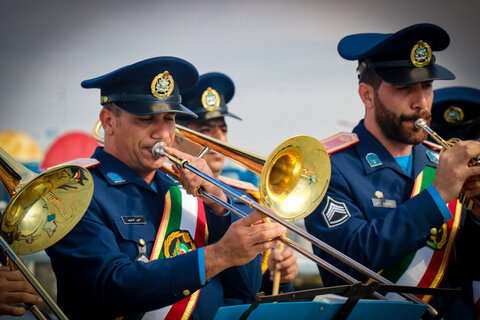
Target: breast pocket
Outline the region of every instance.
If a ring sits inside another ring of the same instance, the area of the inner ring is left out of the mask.
[[[155,227],[150,223],[146,221],[144,223],[140,222],[135,222],[134,218],[139,216],[131,216],[127,218],[125,217],[119,217],[114,222],[117,230],[117,240],[121,251],[125,253],[133,260],[138,260],[139,255],[143,254],[147,257],[149,257],[154,241],[155,241],[156,231]]]

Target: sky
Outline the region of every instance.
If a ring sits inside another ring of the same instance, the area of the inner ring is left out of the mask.
[[[321,140],[340,131],[349,131],[363,117],[364,108],[357,94],[356,63],[342,59],[337,52],[337,43],[346,35],[362,32],[392,33],[412,24],[428,22],[440,25],[450,34],[451,43],[447,50],[437,53],[437,62],[455,73],[457,80],[434,82],[434,88],[456,85],[479,87],[480,64],[476,60],[479,50],[478,34],[480,27],[479,1],[411,0],[400,1],[380,0],[357,1],[269,0],[220,1],[214,0],[195,1],[59,0],[0,0],[0,130],[15,129],[31,134],[44,151],[56,136],[75,130],[90,133],[100,110],[99,89],[81,89],[80,82],[106,73],[141,60],[157,56],[176,56],[187,60],[196,66],[200,74],[215,71],[226,73],[235,82],[236,92],[228,108],[244,120],[228,119],[230,141],[233,145],[267,155],[278,145],[290,137],[302,134],[309,135]]]

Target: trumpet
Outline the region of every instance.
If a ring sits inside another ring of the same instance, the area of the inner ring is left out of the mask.
[[[93,194],[93,178],[87,169],[77,165],[66,164],[57,166],[37,175],[12,158],[6,151],[0,148],[0,180],[5,187],[11,198],[8,205],[0,219],[0,247],[15,269],[19,269],[33,287],[59,319],[68,319],[17,255],[30,254],[47,248],[63,238],[80,220],[88,207]],[[37,319],[46,319],[37,306],[31,306],[30,310]]]
[[[288,139],[282,143],[267,157],[236,147],[182,126],[176,124],[176,135],[201,145],[205,148],[200,154],[204,154],[210,149],[223,155],[235,162],[260,175],[260,196],[262,205],[221,182],[190,165],[188,161],[163,150],[166,145],[163,141],[156,143],[151,150],[155,158],[166,157],[174,164],[190,171],[221,189],[226,193],[252,208],[264,214],[268,217],[304,239],[357,270],[382,284],[393,285],[391,281],[357,262],[346,255],[296,226],[291,222],[309,215],[318,206],[326,193],[329,183],[331,170],[329,157],[325,148],[321,142],[309,136],[298,136]],[[353,277],[307,250],[283,235],[279,240],[318,265],[349,283],[354,284],[360,282]],[[200,188],[196,193],[201,197],[209,199],[224,207],[240,217],[248,215],[235,207],[213,195],[206,193]],[[398,293],[407,299],[416,303],[425,305],[430,314],[437,315],[437,311],[427,303],[412,294],[404,293]],[[101,125],[98,120],[94,127],[93,136],[98,142],[103,143],[103,138],[99,132]],[[164,164],[160,169],[175,178],[179,178],[178,174]],[[379,299],[386,299],[383,295],[373,293]]]
[[[441,153],[449,149],[457,142],[460,141],[458,138],[453,138],[449,140],[445,140],[441,137],[427,125],[425,120],[422,118],[420,118],[415,121],[415,126],[418,128],[424,129],[430,136],[433,139],[442,147]],[[465,195],[463,191],[461,191],[457,198],[467,209],[471,210],[474,204],[480,206],[480,196],[470,198]],[[480,157],[478,156],[473,158],[469,161],[468,166],[480,166]]]

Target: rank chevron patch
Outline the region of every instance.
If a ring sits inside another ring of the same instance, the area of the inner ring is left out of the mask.
[[[328,195],[327,199],[327,203],[323,212],[324,217],[329,227],[334,227],[339,225],[345,222],[351,216],[345,204],[346,203],[336,201],[331,198]]]

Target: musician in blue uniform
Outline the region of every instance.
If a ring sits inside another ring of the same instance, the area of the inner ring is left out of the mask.
[[[449,35],[441,27],[429,24],[417,24],[390,34],[371,33],[350,35],[342,39],[338,46],[339,55],[348,60],[358,60],[359,95],[365,107],[365,116],[352,131],[358,135],[359,141],[331,155],[332,173],[327,194],[315,212],[305,219],[308,231],[360,263],[398,284],[426,287],[463,288],[462,293],[445,315],[445,319],[472,319],[474,314],[471,282],[479,277],[472,250],[480,231],[480,208],[476,205],[466,212],[456,199],[462,188],[468,196],[480,195],[479,167],[470,167],[466,164],[480,153],[480,143],[473,141],[460,142],[437,157],[439,151],[422,142],[427,138],[425,131],[415,126],[415,121],[421,117],[430,122],[433,97],[432,80],[455,78],[451,72],[437,64],[433,52],[445,49],[449,43]],[[367,278],[315,247],[316,254],[340,267],[362,282]],[[326,285],[345,284],[345,282],[321,269]],[[440,295],[432,300],[428,297],[421,297],[438,309],[446,303]]]
[[[268,241],[286,232],[285,228],[276,224],[258,223],[265,217],[256,211],[242,219],[237,219],[218,203],[193,197],[200,188],[226,201],[230,201],[221,190],[185,169],[174,167],[183,188],[159,169],[166,159],[152,156],[152,147],[161,140],[171,147],[175,136],[175,115],[179,113],[196,115],[181,104],[180,90],[191,88],[198,80],[198,72],[190,62],[174,57],[158,57],[141,61],[96,78],[83,81],[82,88],[101,88],[101,105],[100,118],[104,131],[104,147],[98,147],[92,157],[100,163],[90,169],[94,179],[94,194],[90,206],[82,219],[68,235],[47,250],[57,279],[58,304],[71,319],[212,319],[218,308],[224,305],[224,293],[231,283],[239,284],[238,291],[249,297],[256,293],[260,285],[260,273],[245,277],[243,268],[236,268],[252,261],[258,267],[257,255],[277,245],[278,241]],[[205,161],[166,146],[165,150],[188,160],[190,164],[211,175],[211,171]],[[233,268],[232,276],[240,275],[245,281],[241,283],[223,276],[223,271]]]
[[[210,72],[200,76],[198,83],[188,91],[182,92],[183,104],[198,115],[198,119],[184,115],[178,115],[177,123],[223,142],[228,142],[228,127],[225,117],[241,120],[238,116],[230,112],[227,105],[234,96],[235,88],[233,81],[225,74],[217,72]],[[293,288],[293,280],[298,273],[298,267],[292,248],[286,248],[283,252],[275,250],[264,253],[262,268],[263,277],[262,286],[260,290],[266,294],[272,294],[272,282],[275,269],[280,272],[280,292],[290,292]],[[258,188],[250,182],[244,181],[221,175],[224,167],[225,157],[217,152],[212,151],[203,156],[215,177],[238,192],[259,200]],[[178,137],[174,140],[179,149],[193,155],[197,155],[204,149],[200,145]],[[252,212],[251,208],[239,200],[234,198],[235,206],[244,212]]]

